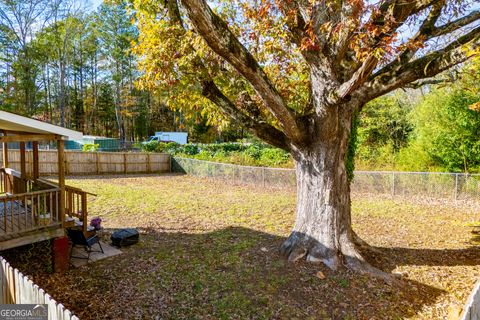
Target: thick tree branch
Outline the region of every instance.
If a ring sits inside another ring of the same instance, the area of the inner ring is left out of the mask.
[[[336,96],[341,99],[344,99],[354,92],[357,88],[361,86],[370,75],[375,68],[378,62],[378,60],[375,56],[371,55],[366,59],[362,65],[353,75],[349,80],[341,85],[337,91]]]
[[[254,89],[264,102],[267,108],[271,111],[273,115],[279,122],[286,135],[291,139],[297,141],[302,141],[304,137],[305,133],[300,123],[298,123],[294,114],[286,105],[283,99],[277,91],[263,70],[249,51],[240,43],[236,37],[229,29],[225,22],[214,13],[208,5],[205,0],[181,0],[190,20],[193,24],[198,32],[208,44],[210,48],[227,61],[251,83]]]
[[[394,62],[402,64],[409,62],[414,56],[420,47],[416,42],[422,42],[426,41],[435,30],[435,24],[438,20],[441,15],[444,6],[446,2],[445,0],[440,0],[432,6],[432,8],[427,18],[423,22],[420,27],[417,33],[410,39],[411,45],[406,47],[406,48],[399,56]]]
[[[436,37],[448,34],[453,32],[465,26],[478,20],[480,20],[480,11],[474,11],[469,14],[461,18],[438,27],[430,34],[430,39]]]
[[[405,85],[404,88],[418,89],[427,85],[435,85],[451,83],[455,80],[454,79],[448,78],[437,79],[433,78],[434,79],[427,79],[421,80]]]
[[[370,81],[364,85],[362,89],[358,92],[359,97],[366,102],[398,88],[403,87],[410,83],[423,79],[432,77],[454,66],[464,62],[476,54],[468,52],[468,45],[472,45],[476,49],[479,45],[480,31],[480,27],[478,27],[448,45],[443,49],[435,51],[420,58],[401,66],[396,67],[388,66],[382,69],[371,77]]]
[[[306,27],[307,27],[305,20],[302,15],[296,1],[277,1],[280,10],[286,19],[287,26],[291,34],[292,39],[295,44],[300,48],[302,43],[302,41],[305,36]]]
[[[351,1],[343,1],[340,16],[342,27],[340,30],[338,37],[338,40],[333,53],[335,56],[334,60],[336,65],[339,65],[346,57],[349,47],[349,43],[354,33],[355,29],[348,26],[350,19],[357,14],[356,10],[358,10]],[[358,19],[358,23],[360,23],[360,19]]]
[[[340,76],[338,79],[343,82],[336,92],[336,97],[342,99],[347,97],[360,87],[371,74],[373,70],[377,67],[379,60],[375,50],[384,46],[383,41],[391,41],[392,35],[406,22],[408,18],[431,6],[436,7],[432,11],[441,10],[445,4],[444,0],[435,1],[431,0],[391,0],[380,3],[378,10],[373,12],[371,18],[360,30],[360,34],[369,34],[369,28],[374,28],[380,33],[368,40],[364,45],[368,45],[371,51],[370,55],[364,61],[356,61],[350,58],[355,55],[354,50],[348,48],[349,42],[353,36],[352,32],[348,32],[349,27],[340,32],[340,36],[336,48],[334,61],[337,72]],[[359,15],[361,9],[351,5],[350,6],[343,4],[342,11],[346,11],[342,14],[342,23],[347,24],[352,15]]]
[[[202,94],[216,105],[228,116],[265,141],[275,146],[283,149],[290,152],[289,142],[284,133],[265,122],[254,119],[237,108],[219,89],[214,83],[213,81],[205,81],[201,83],[203,88]]]
[[[250,115],[240,109],[221,92],[212,79],[208,71],[201,58],[195,54],[194,63],[199,70],[199,80],[202,87],[202,95],[208,99],[213,103],[231,119],[239,123],[262,139],[282,149],[289,151],[289,145],[286,137],[282,132],[261,119],[261,112],[249,96],[245,104],[249,106],[248,111]],[[180,12],[177,0],[165,0],[164,5],[168,12],[170,23],[180,26],[184,32],[186,32]],[[196,50],[192,48],[193,52]]]
[[[392,76],[395,72],[400,71],[413,65],[428,64],[432,60],[441,55],[450,51],[458,48],[468,43],[477,41],[480,34],[480,27],[478,27],[454,41],[449,44],[444,48],[430,53],[409,63],[400,63],[403,62],[398,59],[379,70],[369,78],[371,79],[378,78],[388,74],[388,75]]]

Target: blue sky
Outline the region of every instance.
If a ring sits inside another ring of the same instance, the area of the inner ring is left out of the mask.
[[[90,0],[91,4],[92,10],[96,10],[96,8],[104,1],[102,0]]]

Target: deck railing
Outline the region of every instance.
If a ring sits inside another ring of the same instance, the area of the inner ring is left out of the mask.
[[[61,224],[58,201],[60,192],[59,188],[44,190],[18,194],[5,194],[0,197],[0,234],[5,235],[15,233],[26,232],[40,228],[54,226]]]
[[[60,190],[57,186],[22,178],[20,173],[14,170],[6,168],[1,168],[0,173],[0,236],[5,236],[10,234],[26,232],[45,227],[59,225],[61,222],[60,212],[58,203],[59,199]]]
[[[79,219],[82,223],[82,230],[87,232],[88,222],[87,199],[88,193],[80,189],[69,186],[65,186],[65,191],[66,207],[65,214],[70,217]]]
[[[65,215],[78,220],[82,222],[82,230],[87,232],[88,222],[87,199],[88,194],[95,195],[84,191],[81,189],[70,186],[65,186]],[[57,184],[45,179],[39,178],[37,181],[37,183],[52,187],[58,187],[58,184]]]
[[[0,194],[2,194],[6,193],[6,186],[7,180],[6,182],[7,177],[4,169],[2,168],[0,168]]]
[[[60,189],[57,183],[44,179],[40,178],[36,180],[23,179],[20,173],[14,170],[6,168],[0,168],[0,236],[8,234],[28,231],[50,226],[58,225],[62,223],[62,217],[60,216],[59,203]],[[78,188],[69,186],[65,186],[64,196],[65,202],[65,215],[74,218],[65,222],[65,226],[75,226],[74,219],[80,220],[81,224],[82,230],[87,231],[88,223],[87,198],[88,193]]]

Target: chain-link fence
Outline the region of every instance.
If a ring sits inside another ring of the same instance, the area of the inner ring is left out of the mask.
[[[437,199],[480,201],[480,175],[455,173],[411,172],[356,171],[351,191],[358,194],[373,194],[403,197],[417,197]],[[290,169],[244,166],[212,162],[193,159],[175,157],[172,161],[172,171],[181,172],[199,176],[221,178],[233,183],[254,184],[258,186],[269,187],[294,188],[296,184],[295,171]]]

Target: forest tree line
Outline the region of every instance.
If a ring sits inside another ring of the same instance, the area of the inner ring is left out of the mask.
[[[129,12],[126,3],[103,3],[93,12],[84,1],[64,0],[0,0],[0,109],[31,117],[77,130],[86,134],[118,138],[122,141],[139,141],[158,131],[189,131],[192,139],[212,141],[222,137],[215,128],[209,125],[201,114],[185,119],[180,112],[167,108],[159,95],[147,90],[139,90],[135,84],[139,76],[136,57],[131,50],[138,36],[138,29],[133,22],[133,14]],[[234,132],[234,139],[238,133]]]
[[[168,64],[169,54],[178,49],[167,39],[173,39],[171,32],[163,32],[148,22],[125,1],[105,2],[93,11],[83,1],[67,0],[0,0],[0,109],[24,115],[84,132],[86,134],[118,138],[122,141],[140,141],[157,131],[189,131],[189,141],[205,143],[251,138],[241,126],[217,120],[223,117],[206,107],[200,108],[203,102],[198,96],[198,88],[191,85],[190,74],[180,69],[187,67],[191,55],[186,54],[175,69],[180,80],[160,81],[167,74],[158,69],[150,86],[145,85],[145,78],[151,77],[145,64],[157,66]],[[478,105],[480,90],[480,64],[478,59],[457,69],[454,77],[442,75],[436,78],[441,83],[414,90],[400,90],[370,102],[358,116],[356,163],[357,169],[414,170],[444,170],[462,172],[478,172],[480,165],[480,116]],[[224,69],[219,82],[235,93],[237,82],[229,69]],[[230,161],[230,155],[210,153],[198,154],[199,158],[220,161]],[[233,163],[256,164],[258,159],[249,159],[247,155],[234,155]],[[301,101],[306,93],[299,91],[292,91],[293,101]],[[279,152],[283,167],[291,165],[292,161]],[[304,83],[308,78],[300,76],[290,80]],[[291,90],[289,83],[283,83],[286,91]]]

